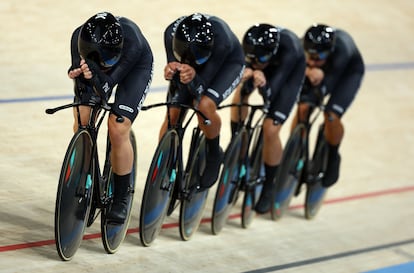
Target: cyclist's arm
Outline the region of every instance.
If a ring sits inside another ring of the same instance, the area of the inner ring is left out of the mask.
[[[287,79],[291,74],[302,58],[304,62],[304,55],[302,45],[298,37],[292,32],[286,29],[281,32],[281,37],[280,44],[277,55],[279,56],[278,60],[277,60],[275,72],[266,75],[272,74],[268,76],[266,89],[270,89],[270,91],[266,91],[271,94],[270,100],[273,100],[273,98],[285,84]]]

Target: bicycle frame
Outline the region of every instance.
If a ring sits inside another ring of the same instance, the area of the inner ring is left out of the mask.
[[[240,103],[224,105],[219,107],[219,109],[230,107],[238,107],[239,115],[237,132],[232,138],[226,150],[223,169],[220,177],[214,202],[212,218],[212,230],[213,234],[218,234],[221,230],[226,222],[231,209],[237,200],[239,191],[245,191],[243,200],[242,213],[242,224],[243,228],[247,228],[253,219],[254,205],[256,201],[256,195],[257,186],[262,183],[261,175],[262,155],[262,124],[267,112],[267,104],[263,105],[256,105],[240,102]],[[245,119],[242,119],[241,112],[243,107],[249,107],[249,112]],[[258,111],[262,112],[258,115]]]
[[[204,124],[209,125],[210,121],[207,117],[194,106],[175,102],[164,102],[141,107],[143,108],[140,109],[145,111],[153,108],[167,106],[167,130],[176,130],[178,137],[178,144],[177,157],[176,162],[178,163],[177,168],[177,173],[175,185],[178,194],[177,199],[181,200],[185,198],[188,200],[191,198],[191,192],[186,192],[184,182],[186,179],[190,170],[190,164],[186,164],[185,168],[184,170],[183,147],[183,142],[185,133],[191,122],[196,114],[198,114],[204,119]],[[198,143],[198,136],[200,136],[201,130],[197,125],[193,130],[187,162],[187,163],[192,161],[194,147],[197,147]],[[174,125],[171,121],[170,108],[177,108],[180,110],[178,118],[176,123]],[[188,110],[194,110],[189,117],[186,117]],[[164,190],[171,190],[168,184],[167,186],[161,188]]]
[[[165,217],[170,215],[175,210],[178,205],[181,205],[180,214],[180,235],[183,240],[188,240],[197,229],[199,222],[204,202],[201,204],[197,201],[205,201],[205,199],[207,191],[197,191],[199,184],[200,167],[204,165],[203,158],[199,156],[204,154],[203,143],[205,143],[199,126],[195,127],[192,132],[191,141],[188,153],[188,157],[184,163],[183,154],[183,142],[185,133],[194,117],[197,114],[204,119],[204,124],[211,124],[205,115],[198,110],[195,106],[169,101],[168,102],[160,103],[141,107],[142,110],[146,110],[156,107],[167,106],[167,130],[159,141],[150,166],[146,181],[141,205],[140,226],[141,231],[140,236],[141,241],[144,246],[149,246],[157,236],[161,229]],[[176,120],[172,121],[170,109],[176,107],[179,112]],[[193,204],[200,204],[197,208],[197,212],[191,211]],[[190,108],[193,112],[189,116],[185,116]]]
[[[76,117],[78,126],[78,130],[87,130],[90,134],[92,138],[93,148],[92,146],[93,156],[94,160],[96,164],[94,164],[94,179],[98,178],[100,179],[95,181],[98,182],[94,190],[98,190],[98,199],[97,208],[104,208],[108,203],[108,198],[105,198],[105,188],[106,183],[109,178],[101,174],[101,169],[99,165],[97,142],[98,133],[107,112],[114,113],[111,109],[111,105],[104,102],[97,101],[93,101],[87,104],[76,102],[68,104],[58,107],[46,110],[46,113],[51,114],[64,109],[71,108],[76,108]],[[87,106],[91,108],[88,119],[86,125],[82,125],[81,115],[79,108],[81,106]],[[110,166],[108,155],[109,155],[109,151],[107,150],[107,155],[105,159],[104,168],[104,174],[110,170],[107,170]],[[123,117],[117,114],[117,122],[123,122]],[[90,219],[87,226],[89,226],[94,222]],[[109,148],[109,142],[107,145],[107,149]],[[98,215],[93,218],[94,221]]]
[[[240,102],[241,103],[230,104],[219,107],[221,109],[231,107],[238,107],[239,116],[237,132],[238,133],[244,128],[246,129],[248,138],[242,150],[244,161],[245,166],[249,166],[249,158],[250,154],[249,153],[253,139],[254,135],[253,134],[256,128],[262,126],[264,118],[268,112],[268,107],[269,103],[267,101],[263,104],[254,105],[252,104]],[[243,107],[248,107],[249,111],[246,119],[242,120],[241,116],[241,112]],[[244,180],[247,176],[243,175],[244,181],[243,186],[248,186],[246,185],[252,186],[251,183],[255,184],[255,180],[249,181]],[[261,112],[258,117],[257,113],[258,111],[262,111]],[[260,135],[263,133],[260,131]],[[259,135],[256,137],[261,137]]]
[[[64,260],[70,260],[75,253],[80,244],[85,228],[91,226],[100,213],[102,217],[101,225],[102,239],[105,250],[109,253],[115,253],[123,240],[125,235],[129,220],[124,223],[114,223],[106,220],[106,213],[111,203],[112,195],[110,151],[111,147],[108,135],[107,137],[105,158],[102,174],[99,162],[97,141],[98,133],[107,112],[114,113],[118,122],[123,122],[124,118],[113,111],[111,105],[97,97],[92,97],[88,103],[76,102],[50,109],[46,109],[46,113],[51,114],[64,109],[71,108],[75,109],[75,118],[78,128],[71,140],[64,159],[59,180],[55,212],[55,240],[59,256]],[[80,106],[90,107],[87,120],[82,123]],[[135,137],[131,130],[131,139],[135,157],[136,153]],[[75,223],[77,227],[73,229],[64,222],[66,219]],[[131,177],[132,181],[130,193],[134,193],[135,177]],[[128,214],[129,218],[133,198],[131,194]],[[133,170],[135,174],[136,167],[134,162]],[[73,184],[67,181],[75,181]],[[84,150],[89,152],[84,154]],[[95,209],[99,209],[97,214]],[[136,156],[133,161],[136,162]]]
[[[304,172],[301,176],[295,194],[296,197],[300,193],[300,189],[301,185],[306,182],[304,180],[308,183],[312,183],[314,179],[309,180],[308,169],[309,158],[310,150],[310,145],[309,145],[311,129],[321,113],[323,112],[324,108],[323,102],[318,105],[313,103],[309,103],[309,110],[307,114],[304,119],[300,119],[296,126],[302,125],[305,129],[304,142],[305,143],[304,150],[304,169],[303,167]],[[299,116],[299,106],[298,108],[298,118]]]

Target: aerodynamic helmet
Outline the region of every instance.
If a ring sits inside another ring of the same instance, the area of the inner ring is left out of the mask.
[[[119,61],[122,51],[124,38],[122,28],[117,18],[110,13],[106,12],[102,12],[95,15],[90,18],[86,22],[81,28],[78,39],[78,50],[81,57],[86,59],[90,59],[98,64],[102,68],[109,68],[115,65]]]
[[[247,62],[254,63],[265,63],[269,62],[272,57],[276,54],[279,46],[280,38],[280,30],[276,27],[269,24],[256,24],[248,29],[245,34],[242,43]]]
[[[325,60],[330,54],[334,50],[336,38],[335,31],[332,27],[322,24],[314,24],[306,30],[303,40],[303,44],[305,52],[309,55],[311,59],[321,60]]]
[[[208,60],[212,53],[212,49],[214,42],[214,36],[211,22],[207,18],[207,17],[199,13],[195,13],[183,19],[178,25],[175,32],[172,43],[174,55],[179,62],[195,65],[202,65]]]

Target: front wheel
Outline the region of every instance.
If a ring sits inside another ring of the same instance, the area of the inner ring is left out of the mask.
[[[202,218],[207,199],[208,189],[201,191],[192,191],[188,197],[183,199],[181,203],[180,212],[179,227],[181,239],[185,241],[189,240],[198,228]],[[204,171],[206,158],[205,137],[200,135],[198,145],[190,166],[190,172],[185,182],[186,187],[185,188],[187,192],[198,185]]]
[[[92,138],[88,131],[84,130],[79,130],[73,137],[69,145],[62,165],[57,192],[55,212],[55,242],[58,254],[62,260],[66,261],[72,258],[81,244],[91,206],[94,176],[94,164],[93,143]]]
[[[273,200],[271,208],[271,218],[274,220],[279,220],[283,215],[287,209],[298,185],[299,181],[305,162],[304,151],[303,147],[304,147],[303,141],[305,133],[305,127],[302,125],[298,125],[292,133],[285,147],[282,157],[275,179],[275,191],[273,196]]]
[[[129,192],[126,221],[122,224],[112,223],[107,221],[106,216],[109,208],[110,208],[108,204],[106,205],[102,214],[101,215],[101,223],[102,241],[105,249],[108,254],[112,254],[116,252],[123,241],[126,235],[128,228],[130,220],[133,203],[135,186],[136,182],[137,158],[137,149],[135,135],[131,129],[130,140],[132,145],[133,151],[133,166],[130,178]],[[104,170],[104,175],[108,179],[106,187],[106,200],[112,200],[113,195],[114,183],[113,178],[112,169],[109,165],[107,170]],[[107,157],[109,158],[110,145],[107,145]]]
[[[263,133],[262,126],[259,126],[254,129],[252,136],[253,141],[249,153],[249,170],[247,176],[245,180],[246,181],[244,189],[245,193],[243,201],[241,219],[243,229],[244,228],[248,228],[251,224],[256,214],[254,208],[258,201],[261,192],[263,187],[263,182],[265,178],[263,160],[262,154],[263,144]]]
[[[178,146],[179,144],[179,138],[178,133],[174,130],[170,130],[165,133],[158,146],[152,160],[148,174],[141,203],[140,224],[140,238],[142,245],[149,246],[156,238],[161,230],[163,222],[167,212],[172,195],[176,179]]]
[[[321,183],[325,173],[327,165],[328,155],[328,147],[323,134],[323,126],[319,127],[318,135],[314,152],[309,168],[309,172],[307,184],[307,188],[305,200],[305,219],[313,219],[319,211],[323,203],[327,190],[327,188],[323,187]]]

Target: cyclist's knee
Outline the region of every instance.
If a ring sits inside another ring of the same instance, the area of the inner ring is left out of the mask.
[[[278,123],[275,124],[275,121],[271,118],[266,118],[263,123],[263,129],[264,137],[267,138],[274,138],[275,136],[279,136],[279,134],[282,124]]]
[[[199,110],[203,112],[204,114],[213,113],[217,110],[217,106],[216,104],[212,99],[207,96],[202,96],[199,102],[198,106]]]
[[[111,116],[108,121],[108,131],[111,139],[112,145],[116,145],[125,141],[129,139],[129,137],[131,126],[131,122],[128,118],[124,117],[124,121],[120,123],[116,121],[116,117]]]
[[[336,113],[332,111],[327,111],[324,113],[326,124],[328,125],[330,123],[341,123],[341,117]]]
[[[327,112],[323,115],[325,115],[325,124],[324,122],[325,130],[325,137],[329,144],[334,145],[338,145],[342,140],[344,134],[344,130],[343,125],[341,121],[341,117],[338,115],[332,112]]]

